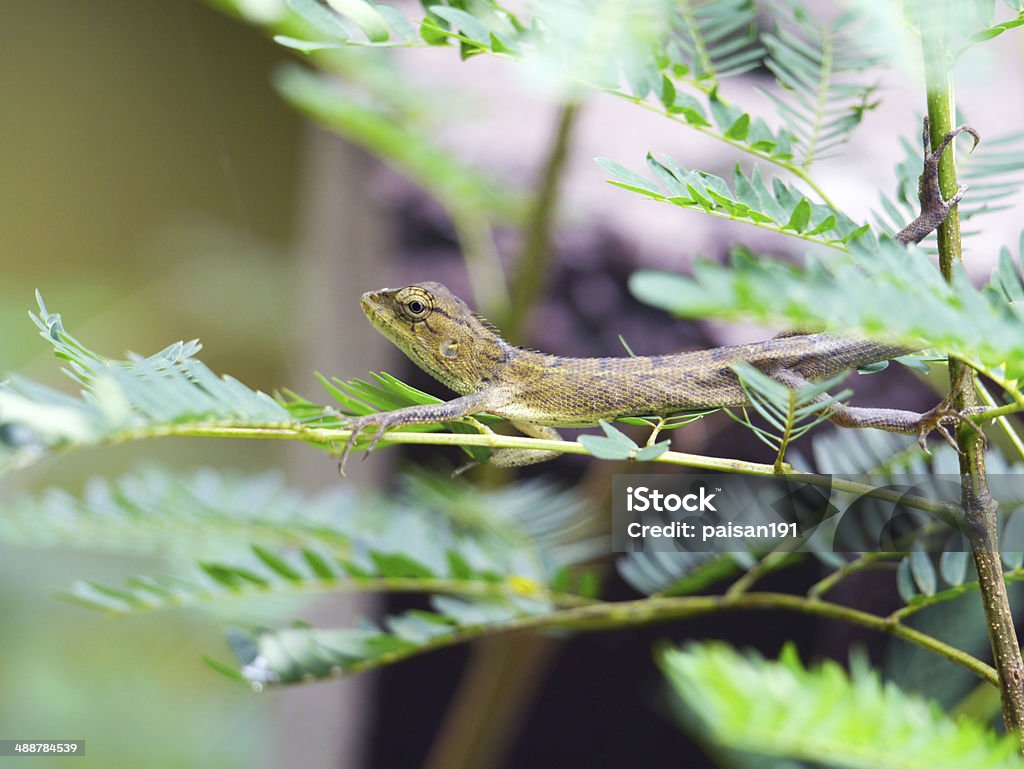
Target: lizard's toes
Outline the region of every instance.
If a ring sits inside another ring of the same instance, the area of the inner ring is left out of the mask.
[[[970,187],[964,183],[958,186],[958,190],[950,199],[946,201],[947,206],[951,208],[952,206],[957,204],[964,196]]]
[[[373,425],[373,420],[365,416],[361,417],[346,417],[342,427],[349,430],[349,434],[339,458],[339,475],[345,477],[345,467],[348,459],[360,435],[365,428]],[[369,415],[370,418],[375,415]]]
[[[382,424],[378,428],[366,451],[366,455],[364,455],[364,459],[375,449],[386,429],[386,426]]]
[[[344,447],[339,457],[338,466],[338,472],[341,477],[345,477],[345,466],[359,431],[353,429],[353,430],[346,442]]]
[[[935,427],[935,428],[943,438],[958,454],[962,454],[962,452],[955,440],[953,436],[945,426],[940,422]]]
[[[981,140],[980,134],[972,127],[966,125],[961,125],[952,132],[956,135],[965,132],[972,136],[973,142],[970,152],[973,152],[980,142]]]
[[[928,447],[926,439],[928,433],[924,431],[920,431],[918,434],[918,443],[920,448],[926,455],[931,456],[931,452]]]
[[[471,461],[466,463],[455,469],[452,473],[450,477],[454,479],[467,471],[476,467],[480,465],[480,463],[476,461]]]

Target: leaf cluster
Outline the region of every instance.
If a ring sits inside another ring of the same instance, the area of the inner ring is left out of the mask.
[[[289,0],[289,6],[306,25],[306,35],[277,35],[277,42],[303,52],[336,51],[356,46],[389,47],[456,45],[464,59],[484,53],[523,61],[549,81],[560,82],[579,99],[582,89],[599,89],[636,102],[762,158],[804,171],[818,158],[826,156],[844,141],[874,103],[875,83],[864,81],[863,72],[879,63],[877,56],[865,53],[860,21],[850,13],[830,25],[819,22],[798,3],[780,0],[770,3],[777,21],[773,30],[761,30],[754,0],[689,0],[679,3],[651,0],[630,4],[608,2],[589,4],[560,0],[531,8],[529,14],[520,14],[492,1],[423,3],[423,15],[418,20],[370,0],[331,0],[326,6],[314,0]],[[763,65],[776,76],[778,87],[769,93],[786,127],[773,131],[765,121],[730,103],[721,92],[723,82]]]
[[[810,243],[835,247],[845,246],[867,231],[867,226],[858,226],[847,217],[829,206],[813,202],[793,186],[778,178],[765,179],[756,167],[748,177],[739,165],[735,168],[731,186],[722,178],[703,171],[687,170],[667,156],[659,160],[648,154],[647,163],[657,181],[653,182],[628,168],[605,158],[598,158],[596,162],[611,175],[613,185],[641,194],[651,199],[707,214],[798,237]]]
[[[1020,261],[1006,254],[992,282],[979,291],[959,266],[948,284],[921,251],[883,238],[875,247],[868,242],[854,241],[847,257],[826,259],[811,253],[802,269],[777,260],[759,258],[741,249],[734,250],[730,267],[704,262],[697,264],[693,277],[643,271],[633,275],[629,286],[640,300],[684,317],[720,317],[749,319],[796,328],[818,328],[876,338],[918,349],[929,347],[986,366],[1007,390],[1016,393],[1015,380],[1024,374],[1024,313],[1021,305],[1007,296],[1020,294]]]
[[[861,661],[856,661],[850,674],[830,660],[812,668],[802,665],[792,645],[785,648],[778,662],[766,660],[754,653],[742,654],[725,645],[708,643],[661,651],[660,664],[674,691],[685,706],[684,726],[715,749],[836,766],[879,769],[926,765],[932,767],[1018,767],[1023,765],[1014,736],[998,735],[973,720],[950,718],[932,703],[907,695],[891,684],[884,683]]]
[[[0,522],[0,539],[36,546],[53,545],[166,552],[172,542],[179,562],[201,556],[189,576],[147,575],[131,577],[118,586],[80,580],[62,595],[75,603],[114,614],[137,613],[189,605],[211,607],[263,597],[286,596],[293,599],[329,591],[404,592],[430,594],[434,613],[414,612],[388,620],[356,659],[353,645],[370,637],[367,628],[338,630],[292,629],[278,635],[264,630],[251,637],[269,648],[305,636],[310,646],[329,638],[346,646],[348,663],[370,664],[382,647],[411,654],[431,649],[443,633],[452,643],[481,625],[585,603],[597,589],[595,574],[578,566],[604,550],[604,538],[596,533],[580,496],[541,481],[525,481],[489,491],[427,474],[404,475],[402,492],[394,497],[360,494],[342,487],[308,497],[285,488],[277,476],[231,476],[205,470],[182,478],[154,469],[110,483],[96,479],[80,500],[61,491],[4,499],[6,514]],[[299,681],[324,673],[315,658],[301,656],[284,667],[265,666],[252,680]]]
[[[249,389],[233,377],[216,375],[194,356],[202,349],[198,341],[176,343],[149,357],[131,354],[124,360],[112,360],[94,352],[65,330],[60,314],[49,312],[38,294],[39,313],[29,313],[44,339],[53,346],[55,355],[66,363],[65,373],[85,389],[78,399],[18,376],[0,384],[0,465],[30,462],[48,452],[67,446],[96,444],[113,436],[156,425],[192,424],[206,422],[274,425],[294,421],[287,408],[264,393]]]

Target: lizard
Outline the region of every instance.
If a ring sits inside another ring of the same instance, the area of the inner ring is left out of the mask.
[[[578,427],[626,416],[647,416],[748,405],[747,394],[731,366],[743,362],[791,388],[915,351],[907,347],[827,333],[787,333],[759,342],[655,356],[589,358],[560,357],[511,345],[502,338],[499,331],[441,283],[424,281],[396,289],[385,288],[363,294],[360,305],[373,326],[430,375],[461,396],[438,404],[413,406],[346,419],[350,435],[338,461],[340,473],[358,436],[367,428],[376,428],[367,456],[387,430],[406,425],[456,421],[484,412],[508,419],[516,429],[531,437],[559,440],[558,427]],[[956,449],[956,444],[944,424],[962,419],[963,415],[951,409],[948,397],[928,412],[832,404],[828,419],[842,427],[871,427],[918,436],[920,446],[927,452],[925,437],[935,429]],[[949,132],[934,151],[930,150],[927,119],[924,130],[924,168],[919,181],[920,215],[894,238],[904,245],[918,243],[941,224],[968,189],[963,184],[950,199],[944,199],[938,184],[938,163],[946,149],[959,133],[970,133],[976,146],[980,138],[976,130],[963,125]],[[552,458],[558,451],[501,449],[492,452],[490,463],[505,467],[531,464]]]

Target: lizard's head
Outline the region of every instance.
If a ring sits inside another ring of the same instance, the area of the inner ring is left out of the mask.
[[[465,394],[475,391],[493,375],[496,368],[507,359],[513,348],[504,341],[493,326],[472,311],[465,303],[442,284],[435,282],[423,282],[396,289],[382,289],[365,293],[361,299],[362,309],[374,326],[426,372],[459,393]]]

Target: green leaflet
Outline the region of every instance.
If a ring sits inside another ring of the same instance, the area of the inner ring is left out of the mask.
[[[795,236],[812,243],[843,249],[864,231],[840,212],[821,204],[813,203],[794,187],[777,178],[766,181],[757,169],[747,176],[737,165],[731,185],[722,178],[702,171],[688,170],[668,156],[657,158],[650,154],[646,157],[648,167],[655,181],[616,162],[603,158],[595,160],[612,177],[611,184],[662,202],[732,220],[752,223],[763,228]]]
[[[66,362],[65,373],[85,388],[83,396],[76,399],[29,380],[14,377],[0,386],[0,469],[6,464],[34,461],[47,451],[68,446],[93,444],[122,432],[158,426],[217,422],[221,424],[276,425],[295,422],[286,407],[266,394],[249,389],[233,377],[217,375],[193,356],[202,349],[198,341],[178,342],[149,357],[130,355],[127,360],[108,359],[88,348],[65,330],[60,315],[48,311],[40,296],[38,314],[30,314],[42,337],[53,346],[56,357]]]
[[[1024,305],[1006,300],[1014,292],[1014,271],[1005,266],[997,272],[997,286],[979,292],[960,269],[948,284],[923,253],[886,239],[875,245],[861,238],[851,244],[848,257],[827,259],[810,254],[803,269],[773,259],[761,258],[737,249],[729,268],[705,262],[699,263],[690,277],[643,271],[633,275],[630,289],[641,300],[681,316],[743,318],[801,328],[819,328],[930,347],[996,367],[1011,381],[1024,375]]]
[[[778,662],[766,660],[754,652],[742,654],[719,642],[662,650],[658,659],[670,685],[687,709],[682,724],[693,734],[717,747],[782,759],[861,769],[901,769],[924,765],[937,769],[959,769],[964,766],[1008,769],[1022,766],[1015,737],[1001,735],[974,720],[949,718],[933,703],[914,697],[883,681],[861,662],[849,674],[831,660],[814,667],[804,667],[792,646],[785,647]]]
[[[866,71],[875,70],[884,58],[864,48],[863,22],[849,11],[828,24],[821,22],[799,4],[777,3],[774,30],[761,36],[768,53],[764,64],[775,76],[781,89],[763,91],[775,104],[789,132],[795,137],[794,146],[800,166],[806,170],[816,160],[833,155],[860,123],[864,113],[877,107],[878,82]]]

